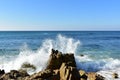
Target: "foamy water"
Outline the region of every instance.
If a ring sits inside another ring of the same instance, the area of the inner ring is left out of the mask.
[[[10,72],[9,71],[14,69],[16,70],[20,69],[22,64],[26,62],[27,62],[34,65],[35,67],[36,65],[37,70],[29,73],[32,73],[40,71],[46,67],[47,62],[49,58],[49,56],[51,53],[51,49],[53,48],[62,52],[67,53],[73,53],[75,54],[76,64],[77,62],[77,67],[78,69],[82,69],[86,71],[93,71],[97,72],[102,75],[107,79],[105,80],[112,80],[113,78],[112,79],[112,74],[116,72],[117,73],[120,75],[120,60],[118,59],[114,59],[109,57],[104,59],[98,59],[94,58],[89,55],[80,56],[77,51],[78,51],[78,46],[82,45],[80,44],[82,43],[78,40],[75,40],[75,39],[60,35],[59,35],[54,39],[48,39],[48,38],[44,40],[43,40],[42,44],[37,50],[33,50],[29,48],[29,47],[25,42],[24,44],[20,49],[20,53],[18,55],[9,57],[9,59],[6,58],[8,57],[2,56],[1,57],[0,69],[5,69],[6,72]],[[120,80],[119,78],[118,80]]]
[[[22,48],[21,47],[19,55],[14,57],[14,60],[13,57],[8,61],[2,60],[3,64],[2,62],[0,66],[1,69],[5,69],[6,73],[7,72],[13,69],[17,70],[20,69],[22,64],[26,62],[27,62],[31,64],[36,66],[37,68],[36,72],[37,71],[39,71],[45,68],[46,65],[49,58],[50,52],[51,54],[51,49],[53,48],[61,51],[66,53],[67,52],[74,53],[76,51],[77,47],[80,43],[79,41],[75,41],[71,38],[67,38],[63,36],[59,35],[58,35],[55,40],[49,39],[44,40],[42,46],[39,47],[36,51],[32,51],[27,45],[28,44],[24,44]]]

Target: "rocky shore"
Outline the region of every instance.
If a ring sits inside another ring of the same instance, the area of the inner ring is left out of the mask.
[[[75,57],[74,59],[74,54],[70,53],[68,53],[62,54],[64,53],[57,51],[59,50],[54,50],[52,49],[50,57],[48,63],[46,67],[46,69],[44,69],[44,70],[37,73],[35,73],[31,75],[30,75],[24,70],[23,69],[19,70],[11,70],[11,71],[7,73],[6,74],[4,70],[0,70],[0,80],[104,80],[106,79],[102,76],[94,72],[90,72],[88,73],[83,70],[78,70],[76,66]],[[114,77],[117,78],[117,74],[115,74]]]

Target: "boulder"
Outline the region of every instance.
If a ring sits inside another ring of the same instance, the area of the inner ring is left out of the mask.
[[[5,74],[5,71],[0,69],[0,75],[3,74]]]
[[[49,59],[48,64],[46,68],[47,69],[54,69],[52,70],[56,69],[59,69],[62,63],[63,56],[61,52],[58,52],[56,49],[56,51],[52,49],[52,51]]]
[[[36,67],[34,65],[27,62],[25,62],[21,65],[21,69],[28,71],[31,70],[35,71],[36,69]]]
[[[69,63],[71,66],[76,67],[76,62],[75,61],[74,54],[63,54],[57,50],[52,49],[52,50],[49,61],[48,60],[48,64],[46,68],[47,69],[54,69],[52,70],[57,69],[59,69],[60,68],[62,63]]]
[[[77,71],[76,67],[69,66],[69,64],[63,63],[62,64],[60,68],[60,79],[63,80],[80,80],[80,76],[78,70]]]
[[[113,75],[112,73],[113,78],[117,79],[115,78],[119,78],[117,73],[113,73]]]
[[[1,77],[4,73],[5,75],[5,71],[0,69],[0,75]]]
[[[16,80],[20,80],[21,77],[21,79],[22,80],[22,78],[29,76],[29,75],[26,71],[22,70],[18,71],[16,70],[12,70],[8,73],[5,73],[4,75],[0,77],[0,80],[12,80],[10,79]]]

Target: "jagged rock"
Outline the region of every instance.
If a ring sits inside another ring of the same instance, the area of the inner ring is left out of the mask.
[[[52,50],[49,61],[48,60],[48,64],[46,68],[47,69],[59,69],[60,68],[62,63],[64,62],[67,63],[72,63],[70,65],[74,67],[76,67],[76,63],[74,58],[74,54],[63,54],[57,50],[52,49]]]
[[[0,78],[4,73],[5,75],[5,71],[4,70],[0,70]]]
[[[113,78],[118,78],[118,74],[117,73],[113,73],[112,77],[113,75]]]
[[[92,72],[89,72],[91,73],[87,73],[89,74],[87,75],[89,80],[105,80],[105,78],[96,73]]]
[[[27,77],[25,76],[29,76],[29,75],[26,71],[22,70],[18,71],[16,70],[12,70],[8,73],[6,73],[2,76],[1,76],[0,80],[11,80],[9,79],[18,80],[22,80],[22,78]],[[20,78],[21,78],[21,79],[20,79]]]
[[[85,71],[83,70],[79,70],[80,78],[82,80],[87,80],[87,76]]]
[[[0,69],[0,74],[5,74],[5,71]]]
[[[63,63],[62,62],[62,66],[60,68],[60,76],[61,80],[80,80],[80,76],[78,70],[77,71],[76,67],[69,66],[69,64]]]
[[[41,71],[32,75],[27,79],[25,80],[35,80],[33,79],[38,80],[38,79],[42,80],[46,79],[47,80],[55,80],[53,79],[58,80],[60,79],[59,75],[56,74],[52,71],[54,70],[49,70],[51,69],[47,70]]]

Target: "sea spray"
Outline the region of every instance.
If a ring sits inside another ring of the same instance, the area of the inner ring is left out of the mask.
[[[62,52],[66,53],[70,52],[71,53],[76,53],[78,46],[79,44],[80,46],[80,42],[79,40],[75,40],[71,38],[68,38],[59,34],[54,40],[52,39],[45,39],[42,44],[38,49],[33,51],[32,48],[31,50],[25,42],[23,46],[20,50],[20,52],[18,56],[14,57],[14,59],[10,59],[9,61],[3,61],[4,63],[0,65],[0,69],[1,68],[5,69],[6,72],[10,72],[9,71],[14,69],[16,70],[20,69],[22,64],[26,62],[27,62],[35,66],[36,66],[37,69],[36,72],[39,71],[40,71],[46,67],[47,62],[49,58],[49,56],[51,53],[51,49],[53,48]]]
[[[120,60],[118,59],[114,59],[109,57],[107,58],[101,59],[97,58],[97,59],[90,56],[90,53],[89,55],[83,54],[83,56],[80,56],[79,53],[81,52],[77,52],[77,50],[80,45],[81,44],[79,40],[76,40],[72,38],[68,38],[68,37],[62,35],[58,35],[55,39],[48,39],[48,38],[44,40],[43,40],[42,44],[37,50],[33,50],[29,48],[29,47],[26,42],[25,44],[24,42],[23,46],[20,49],[20,53],[18,55],[12,56],[14,55],[10,56],[5,56],[7,55],[1,56],[0,61],[1,59],[0,65],[0,69],[5,69],[6,72],[10,72],[9,71],[14,69],[16,70],[20,69],[22,64],[26,62],[31,64],[35,66],[36,67],[36,71],[30,72],[31,73],[37,72],[40,71],[46,67],[48,59],[49,59],[49,55],[51,54],[51,49],[53,48],[60,51],[64,53],[74,53],[77,65],[78,70],[79,69],[82,69],[86,71],[93,71],[97,72],[96,71],[100,74],[106,77],[106,80],[110,80],[112,79],[111,74],[115,72],[117,72],[120,76],[120,71],[119,73],[120,67]],[[92,54],[92,56],[96,56],[94,55]]]

